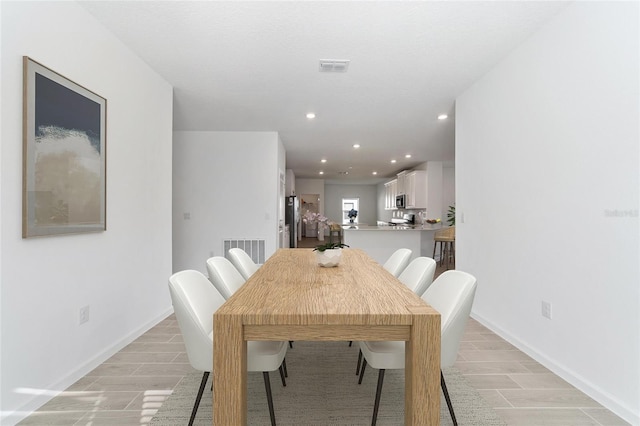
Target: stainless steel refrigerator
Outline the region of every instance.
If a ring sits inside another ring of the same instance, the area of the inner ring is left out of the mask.
[[[299,199],[295,196],[286,196],[285,199],[285,224],[289,225],[289,248],[297,248],[298,244],[298,238],[300,215]]]

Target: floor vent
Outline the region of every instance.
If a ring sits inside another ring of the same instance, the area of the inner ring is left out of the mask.
[[[255,263],[262,264],[265,262],[265,239],[225,239],[223,242],[223,248],[224,256],[227,257],[228,251],[232,248],[239,248],[245,251],[252,259]]]

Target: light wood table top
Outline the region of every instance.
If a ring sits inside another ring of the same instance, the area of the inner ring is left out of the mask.
[[[344,249],[340,266],[332,268],[324,268],[317,265],[312,249],[279,249],[214,315],[214,425],[246,425],[246,340],[403,340],[407,341],[405,379],[405,425],[435,425],[439,424],[440,348],[440,315],[360,249]]]

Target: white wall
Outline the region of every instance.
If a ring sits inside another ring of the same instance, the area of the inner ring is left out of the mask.
[[[426,214],[427,218],[442,218],[443,204],[444,195],[443,164],[441,161],[428,161],[426,169],[426,198],[427,202],[426,209]]]
[[[639,179],[639,57],[638,2],[574,2],[456,100],[457,267],[477,276],[479,285],[472,315],[573,384],[633,424],[640,424],[640,337],[638,197]],[[542,300],[552,302],[552,320],[541,317]]]
[[[211,256],[223,256],[223,239],[265,239],[266,257],[274,253],[278,246],[278,191],[280,170],[284,171],[284,151],[277,132],[213,132],[179,131],[174,133],[173,220],[173,270],[196,269],[206,274],[206,259]],[[191,219],[185,219],[186,212]]]
[[[1,265],[1,333],[2,425],[11,425],[49,399],[52,393],[64,389],[169,314],[172,309],[166,282],[171,272],[171,200],[172,88],[81,7],[73,2],[2,2],[2,63],[0,197],[2,201],[0,261]],[[27,239],[21,239],[22,105],[22,55],[26,55],[107,98],[107,231],[99,233]],[[90,322],[78,326],[79,308],[90,305]]]
[[[285,181],[286,183],[284,196],[295,195],[295,175],[293,171],[294,170],[288,169],[286,170]]]
[[[342,198],[359,198],[358,222],[362,224],[376,225],[377,217],[377,190],[376,185],[358,185],[336,184],[325,184],[325,214],[330,220],[338,223],[342,223]]]
[[[442,212],[440,216],[443,223],[447,224],[447,214],[449,207],[455,204],[455,167],[444,162],[442,171],[443,173],[442,208]]]

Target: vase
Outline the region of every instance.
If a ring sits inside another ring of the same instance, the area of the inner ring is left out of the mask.
[[[320,241],[324,241],[324,227],[322,226],[318,226],[318,240]]]
[[[322,267],[336,267],[339,263],[341,258],[342,250],[343,249],[338,248],[334,249],[328,249],[321,252],[317,250],[316,256],[318,265]]]

